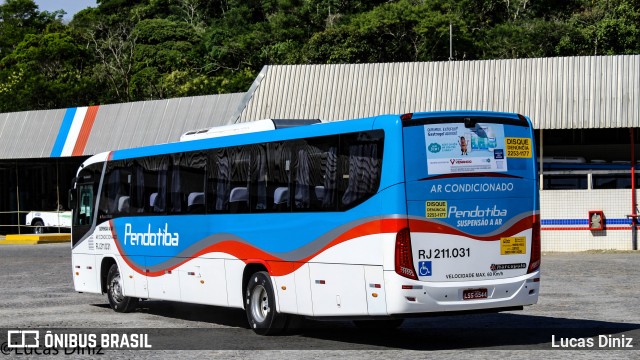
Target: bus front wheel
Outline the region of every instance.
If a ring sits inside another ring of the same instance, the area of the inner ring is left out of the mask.
[[[245,293],[245,308],[249,324],[255,333],[262,335],[271,335],[276,334],[282,331],[286,322],[286,315],[276,312],[275,297],[274,291],[270,277],[267,272],[261,271],[253,274],[248,282]]]
[[[113,264],[110,268],[107,277],[107,295],[111,307],[115,312],[127,313],[135,310],[140,299],[124,296],[123,291],[122,281],[117,264]]]

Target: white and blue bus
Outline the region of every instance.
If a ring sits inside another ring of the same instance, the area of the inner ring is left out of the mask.
[[[75,183],[72,240],[72,262],[76,292],[105,293],[115,312],[133,312],[141,298],[245,308],[250,326],[259,334],[277,334],[299,317],[353,319],[358,325],[397,326],[407,317],[487,311],[515,310],[537,302],[540,276],[540,231],[535,149],[530,121],[522,115],[494,112],[454,111],[383,116],[243,133],[102,153],[89,158],[79,169]]]

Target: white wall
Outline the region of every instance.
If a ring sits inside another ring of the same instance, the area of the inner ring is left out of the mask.
[[[542,251],[580,251],[600,249],[632,250],[632,236],[631,227],[628,223],[624,223],[631,212],[631,190],[627,189],[597,190],[591,189],[587,190],[541,190],[540,195],[540,201],[542,225],[541,238]],[[588,214],[589,210],[603,210],[606,221],[605,231],[592,231],[588,229]]]

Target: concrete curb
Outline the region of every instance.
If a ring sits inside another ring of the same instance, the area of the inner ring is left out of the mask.
[[[44,244],[55,243],[70,242],[71,238],[71,234],[10,234],[5,237],[0,237],[0,245],[31,245]]]

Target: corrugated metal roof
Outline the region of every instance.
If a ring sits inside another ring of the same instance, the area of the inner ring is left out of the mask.
[[[92,112],[85,108],[76,108],[0,114],[0,158],[34,158],[54,156],[89,155],[104,151],[175,141],[186,131],[226,124],[268,118],[318,118],[327,120],[348,119],[387,113],[460,109],[510,111],[530,116],[536,128],[546,129],[640,127],[640,55],[626,55],[452,62],[266,66],[247,93],[202,96],[99,106],[92,126],[88,126]]]
[[[64,108],[59,110],[33,111],[0,114],[0,158],[33,158],[48,157],[55,141],[57,133],[62,121],[65,112]]]
[[[418,111],[453,110],[489,110],[515,112],[530,116],[535,128],[558,129],[640,127],[640,55],[611,56],[566,57],[505,60],[401,63],[266,66],[252,87],[254,91],[248,95],[250,101],[234,122],[242,122],[266,118],[318,118],[328,120],[348,119],[387,113],[402,113]]]
[[[241,93],[231,94],[213,95],[170,99],[119,104],[101,106],[89,139],[88,145],[84,151],[85,156],[108,150],[114,150],[177,141],[184,132],[201,128],[223,125],[228,123],[245,94]]]
[[[78,155],[90,155],[105,151],[176,141],[185,131],[228,124],[244,99],[246,93],[237,93],[172,99],[105,105],[89,108],[75,108],[21,112],[0,114],[0,159],[35,158]]]

